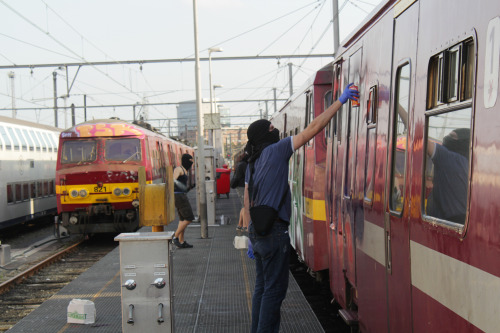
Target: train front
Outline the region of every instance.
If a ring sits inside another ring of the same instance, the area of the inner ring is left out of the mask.
[[[140,166],[146,166],[146,157],[145,134],[140,128],[128,123],[107,120],[103,122],[95,121],[80,124],[61,133],[56,172],[56,180],[57,206],[62,225],[71,233],[84,234],[129,232],[137,229],[139,224],[138,213],[139,200],[138,185],[138,170]]]

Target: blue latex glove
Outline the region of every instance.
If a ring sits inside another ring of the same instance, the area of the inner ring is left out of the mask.
[[[342,104],[345,104],[349,99],[354,100],[358,100],[359,96],[359,91],[350,89],[350,88],[353,84],[354,83],[350,83],[344,90],[344,91],[340,97],[339,100]]]
[[[255,259],[253,251],[253,249],[251,241],[249,239],[248,243],[248,247],[247,256],[251,259]]]

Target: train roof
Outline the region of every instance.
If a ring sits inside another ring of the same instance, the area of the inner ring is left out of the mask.
[[[166,136],[159,132],[155,131],[155,129],[145,122],[140,121],[131,123],[120,119],[111,118],[109,119],[95,119],[80,123],[61,132],[61,137],[67,138],[84,137],[107,136],[127,136],[136,135],[159,136],[166,139]]]
[[[356,28],[341,42],[339,46],[339,50],[336,50],[336,57],[343,53],[348,47],[368,30],[373,24],[379,20],[388,9],[394,6],[395,8],[395,16],[399,15],[405,9],[410,5],[417,0],[382,0],[378,6],[374,8]]]
[[[20,119],[2,116],[0,116],[0,123],[12,124],[30,127],[34,128],[43,129],[50,131],[56,132],[60,132],[63,130],[62,129],[55,127],[47,125],[32,122]]]

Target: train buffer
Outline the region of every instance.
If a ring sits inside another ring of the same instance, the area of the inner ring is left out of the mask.
[[[185,239],[195,247],[188,249],[172,248],[173,293],[174,329],[175,333],[192,332],[249,332],[251,324],[251,306],[255,280],[255,262],[247,257],[246,250],[236,250],[233,245],[234,236],[243,233],[235,230],[236,224],[214,225],[208,227],[208,238],[201,239],[200,227],[199,223],[191,223],[186,230]],[[122,322],[121,288],[119,247],[111,252],[41,305],[10,329],[8,333],[25,332],[40,332],[40,327],[45,332],[122,332]],[[280,332],[325,332],[290,272],[290,282],[288,292],[281,309],[282,322]],[[74,298],[87,299],[94,302],[96,309],[96,322],[90,326],[81,324],[67,324],[66,316],[68,303]],[[229,198],[218,200],[216,212],[217,217],[222,215],[229,217],[231,221],[237,221],[241,207],[241,201],[236,191],[230,193]],[[176,230],[178,222],[177,215],[174,221],[165,226],[165,231],[170,232]],[[196,191],[189,191],[188,197],[195,211],[196,209]],[[138,231],[147,232],[152,231],[152,226],[145,226]],[[158,311],[153,314],[156,321]]]

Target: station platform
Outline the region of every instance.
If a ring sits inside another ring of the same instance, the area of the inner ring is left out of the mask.
[[[185,240],[195,247],[188,249],[179,249],[173,246],[173,292],[175,332],[211,332],[250,332],[251,322],[251,305],[255,279],[255,262],[248,258],[245,250],[236,250],[233,245],[234,236],[243,234],[236,227],[242,203],[240,196],[232,189],[228,198],[221,198],[217,200],[216,208],[217,222],[223,214],[230,224],[209,226],[208,231],[208,238],[202,239],[199,224],[193,223],[186,229]],[[121,297],[119,248],[117,243],[117,247],[111,252],[10,329],[8,333],[25,332],[121,332]],[[281,325],[280,332],[325,332],[290,272],[290,280],[288,292],[281,309]],[[92,300],[95,304],[97,321],[93,324],[67,324],[67,307],[70,301],[75,298]],[[179,220],[175,220],[165,228],[165,231],[175,231]],[[188,196],[196,212],[195,191],[191,191]],[[152,231],[150,227],[143,227],[140,232]]]

